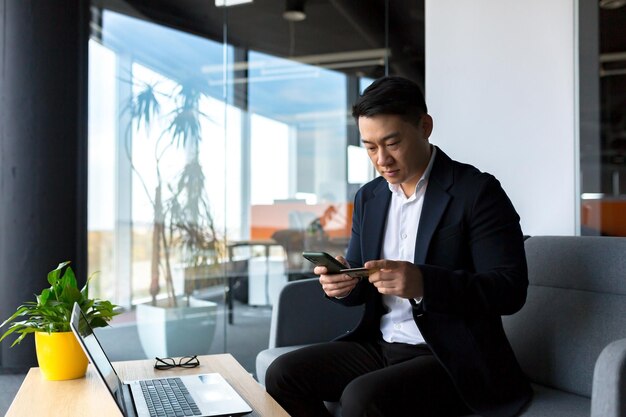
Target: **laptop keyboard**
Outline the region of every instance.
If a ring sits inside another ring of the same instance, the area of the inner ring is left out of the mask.
[[[151,417],[176,417],[201,415],[200,410],[192,398],[184,384],[180,378],[166,378],[140,381],[140,386],[143,392]]]

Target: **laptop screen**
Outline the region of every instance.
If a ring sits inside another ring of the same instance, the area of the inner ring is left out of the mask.
[[[72,330],[88,356],[90,361],[95,367],[105,383],[110,392],[115,399],[121,411],[124,413],[124,405],[122,383],[111,364],[102,347],[95,335],[84,314],[77,303],[75,303],[73,309],[70,323]]]

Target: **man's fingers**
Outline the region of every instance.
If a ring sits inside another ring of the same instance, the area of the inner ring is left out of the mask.
[[[372,268],[375,272],[371,273],[368,278],[369,282],[373,283],[380,282],[387,282],[395,280],[397,278],[397,274],[394,270],[386,268],[382,268],[378,269]]]
[[[316,266],[313,271],[315,274],[319,275],[323,275],[328,274],[328,270],[327,267],[323,266]],[[346,259],[342,256],[338,256],[334,259],[336,259],[340,262],[346,267],[344,268],[350,268],[349,264]]]
[[[322,274],[319,279],[320,283],[325,284],[332,284],[343,283],[347,282],[349,283],[354,281],[356,279],[346,274]]]
[[[354,282],[350,281],[346,281],[344,282],[335,283],[327,284],[323,284],[323,287],[325,287],[329,290],[343,290],[347,288],[350,288],[354,286]]]
[[[369,261],[365,263],[364,267],[370,269],[376,269],[380,270],[387,269],[394,269],[397,267],[397,263],[398,262],[390,260],[385,259],[381,260],[377,260]]]
[[[327,268],[323,266],[316,266],[313,271],[314,273],[318,275],[323,275],[328,273]]]
[[[355,286],[358,279],[350,277],[344,274],[339,275],[332,275],[333,279],[328,279],[329,276],[321,276],[319,281],[322,286],[323,291],[330,297],[337,296],[341,296],[346,294],[350,292]],[[337,278],[342,277],[339,279]]]
[[[337,290],[344,290],[347,288],[351,288],[355,286],[358,279],[349,276],[345,274],[339,274],[335,275],[324,275],[320,276],[319,281],[323,288],[325,292]]]
[[[395,288],[395,281],[391,279],[387,280],[383,279],[379,279],[381,280],[376,280],[371,283],[377,288],[380,289],[386,288],[387,289],[391,289]]]
[[[350,268],[350,266],[346,259],[342,256],[340,255],[336,257],[337,260],[343,264],[346,268]]]

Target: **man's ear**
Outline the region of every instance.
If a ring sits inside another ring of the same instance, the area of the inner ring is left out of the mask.
[[[428,114],[424,114],[421,121],[422,123],[422,127],[424,138],[428,139],[432,132],[433,128],[433,121],[432,117]]]

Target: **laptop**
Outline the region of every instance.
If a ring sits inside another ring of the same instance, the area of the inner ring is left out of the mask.
[[[73,308],[70,325],[75,336],[118,406],[124,417],[189,416],[211,417],[220,416],[241,416],[252,412],[251,408],[220,374],[216,373],[168,377],[140,380],[123,383],[118,376],[80,307],[76,302]]]

